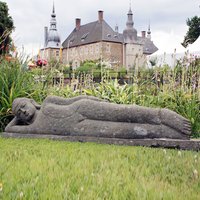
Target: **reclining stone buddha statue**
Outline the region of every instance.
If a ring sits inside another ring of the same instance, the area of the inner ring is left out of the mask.
[[[92,96],[81,96],[70,98],[65,98],[54,96],[48,96],[41,105],[37,104],[33,99],[23,98],[16,98],[13,102],[12,111],[15,116],[5,129],[6,132],[14,133],[33,134],[63,135],[80,136],[104,137],[113,138],[135,139],[148,138],[160,138],[183,139],[188,139],[191,133],[191,128],[190,123],[188,120],[176,113],[167,109],[151,108],[134,105],[121,105],[108,102]]]

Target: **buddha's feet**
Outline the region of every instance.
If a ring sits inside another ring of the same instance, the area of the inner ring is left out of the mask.
[[[191,135],[191,125],[190,121],[178,114],[177,113],[167,109],[161,109],[161,114],[160,112],[161,119],[161,123],[174,129],[188,136]]]

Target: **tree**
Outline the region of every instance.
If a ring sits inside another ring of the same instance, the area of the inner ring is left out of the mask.
[[[8,49],[10,44],[11,44],[12,40],[10,36],[10,35],[14,29],[14,25],[13,20],[11,16],[9,16],[7,3],[3,2],[0,1],[0,55],[5,54],[7,50]]]
[[[187,44],[191,44],[193,43],[197,40],[200,35],[200,17],[196,16],[195,16],[190,19],[188,18],[186,22],[187,26],[189,26],[189,28],[184,38],[184,39],[183,43],[181,43],[185,48],[189,45]]]

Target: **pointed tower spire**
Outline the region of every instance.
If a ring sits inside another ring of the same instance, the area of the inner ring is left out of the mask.
[[[55,10],[54,1],[53,3],[53,7],[51,17],[50,26],[50,30],[57,30],[56,25],[56,17]]]
[[[55,13],[55,9],[54,2],[53,0],[53,9],[52,13]]]
[[[128,14],[127,13],[128,18],[126,23],[127,29],[132,29],[134,24],[133,19],[133,14],[131,8],[131,2],[130,0],[130,5],[129,9]]]
[[[115,28],[115,32],[118,33],[118,25],[116,23]]]
[[[147,39],[148,37],[151,41],[151,33],[150,26],[150,22],[149,22],[147,34]]]

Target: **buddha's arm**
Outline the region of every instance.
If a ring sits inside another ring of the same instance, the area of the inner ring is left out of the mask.
[[[30,130],[29,125],[18,125],[18,121],[16,117],[6,126],[5,131],[8,132],[19,133],[23,133],[28,132],[29,128]]]
[[[55,96],[49,96],[45,99],[44,103],[51,103],[59,105],[69,105],[79,100],[85,99],[88,100],[86,99],[97,101],[105,101],[105,100],[97,98],[98,97],[89,96],[85,95],[81,95],[79,96],[70,98],[66,98]]]
[[[6,126],[5,130],[6,132],[10,132],[11,128],[12,127],[16,125],[17,124],[17,120],[15,116],[10,123]]]

